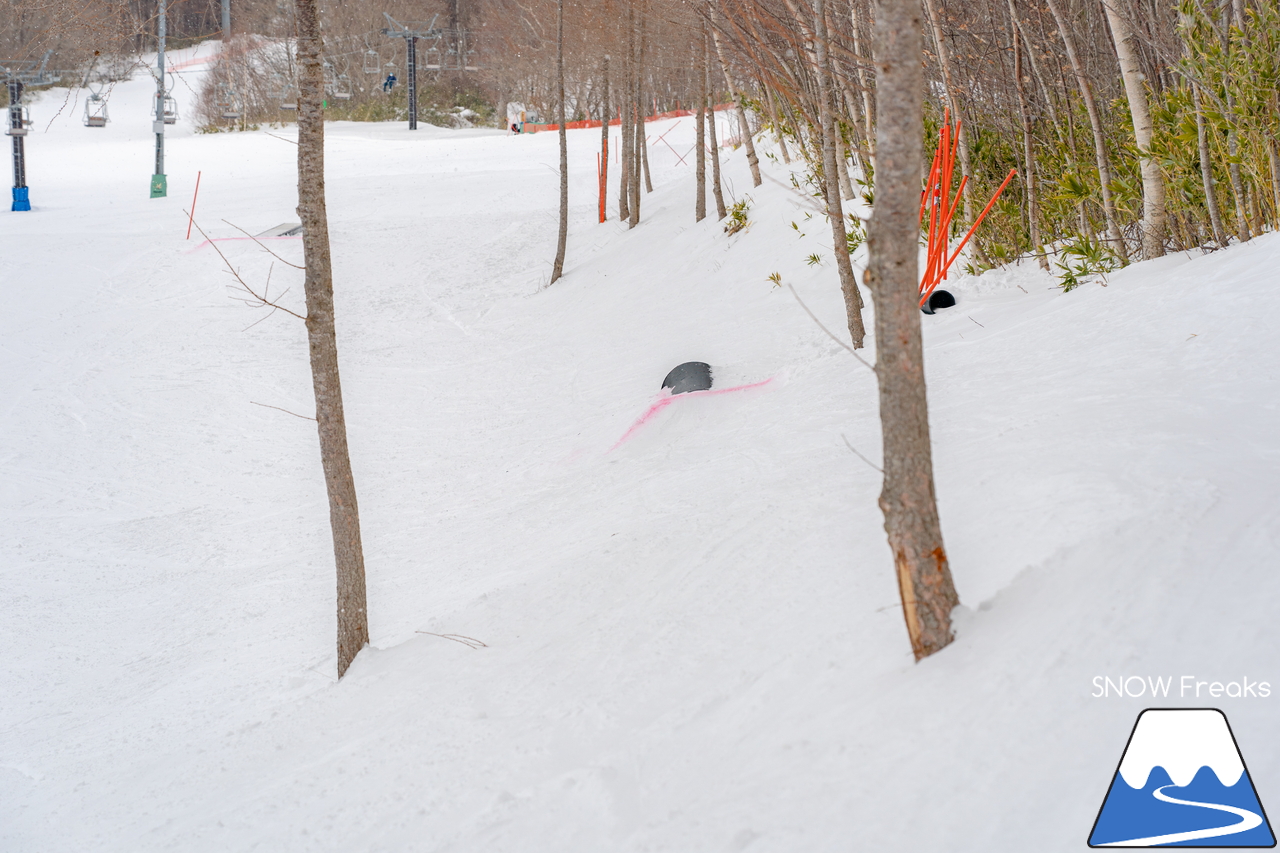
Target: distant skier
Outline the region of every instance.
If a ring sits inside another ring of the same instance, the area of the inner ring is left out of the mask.
[[[397,82],[397,78],[393,73],[389,73],[384,81],[382,88],[384,93],[388,93],[393,89]]]

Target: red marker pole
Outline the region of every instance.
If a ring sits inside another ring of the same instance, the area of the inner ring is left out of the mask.
[[[198,171],[195,192],[193,196],[193,201],[189,217],[189,223],[187,233],[185,239],[189,240],[191,232],[195,208],[201,176],[202,172]]]

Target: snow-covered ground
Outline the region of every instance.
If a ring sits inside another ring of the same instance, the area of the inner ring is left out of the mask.
[[[1280,552],[1280,343],[1270,313],[1280,253],[1275,234],[1213,255],[1141,263],[1066,295],[1033,266],[957,281],[958,307],[923,319],[941,519],[961,598],[956,643],[921,664],[912,663],[878,506],[879,474],[845,446],[879,461],[875,377],[820,331],[770,274],[778,271],[833,331],[845,325],[825,230],[780,163],[764,161],[765,185],[753,190],[740,150],[724,166],[734,198],[752,197],[750,230],[728,238],[714,220],[693,223],[690,120],[651,125],[654,184],[639,228],[594,223],[597,130],[570,133],[572,224],[565,278],[548,289],[558,185],[556,137],[359,124],[328,126],[327,179],[344,389],[366,550],[373,645],[335,682],[332,550],[314,427],[311,394],[304,329],[294,318],[245,307],[213,248],[184,233],[198,171],[197,222],[214,238],[234,238],[296,220],[293,128],[198,136],[184,119],[168,136],[169,198],[150,200],[150,81],[117,85],[107,129],[81,128],[75,100],[55,116],[66,89],[42,95],[27,144],[33,213],[0,213],[0,461],[0,849],[7,851],[484,851],[1065,851],[1082,849],[1138,711],[1147,706],[1224,708],[1263,804],[1280,810],[1278,563]],[[678,362],[711,362],[718,386],[767,385],[677,400],[616,447]],[[301,275],[243,239],[217,243],[247,279],[301,306]],[[1173,676],[1169,698],[1094,698],[1096,676]],[[1178,696],[1181,675],[1207,682],[1269,681],[1271,697]],[[299,240],[269,243],[286,261],[301,259]],[[452,632],[484,642],[480,649],[436,636]],[[175,88],[199,88],[198,62]]]

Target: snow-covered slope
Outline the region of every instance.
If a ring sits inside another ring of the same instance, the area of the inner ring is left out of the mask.
[[[778,162],[753,190],[740,151],[725,166],[734,197],[752,196],[751,229],[733,237],[692,217],[691,123],[652,125],[654,182],[639,228],[594,223],[596,130],[570,134],[573,210],[566,278],[545,289],[555,243],[556,136],[331,124],[326,157],[344,387],[364,528],[374,646],[335,684],[332,558],[314,425],[295,416],[312,408],[304,329],[295,319],[245,307],[212,247],[184,238],[197,170],[202,174],[196,219],[212,238],[234,238],[294,220],[292,128],[198,136],[182,123],[168,145],[169,199],[149,200],[148,80],[117,86],[106,131],[80,128],[75,106],[48,125],[61,93],[44,95],[28,145],[33,214],[1,213],[0,478],[0,849],[7,851],[624,851],[1070,851],[1082,847],[1138,711],[1149,704],[1224,707],[1264,803],[1280,789],[1274,698],[1179,697],[1177,679],[1280,681],[1276,559],[1280,551],[1279,342],[1269,312],[1280,242],[1273,234],[1217,254],[1142,263],[1067,295],[1032,268],[958,281],[959,306],[924,320],[939,497],[945,535],[962,600],[957,643],[917,666],[910,657],[876,499],[880,475],[845,446],[879,461],[875,377],[821,332],[769,275],[776,271],[835,332],[845,327],[823,227]],[[675,401],[614,449],[652,402],[668,369],[690,359],[714,364],[718,386],[767,385]],[[217,243],[247,279],[300,306],[301,275],[243,239]],[[1094,676],[1176,676],[1168,698],[1094,698]],[[271,249],[296,262],[301,243],[280,239]]]

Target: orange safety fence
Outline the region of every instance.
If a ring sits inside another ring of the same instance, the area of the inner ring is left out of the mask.
[[[695,114],[693,110],[681,109],[651,115],[644,118],[645,122],[651,122],[687,116],[691,116]],[[603,125],[601,120],[587,120],[566,122],[565,126],[566,130],[580,129],[599,128]],[[538,124],[527,122],[523,125],[523,133],[533,133],[559,130],[559,124]],[[716,111],[735,109],[737,105],[733,103],[717,104],[712,108]],[[610,126],[617,126],[621,123],[619,118],[615,118],[609,121]]]

